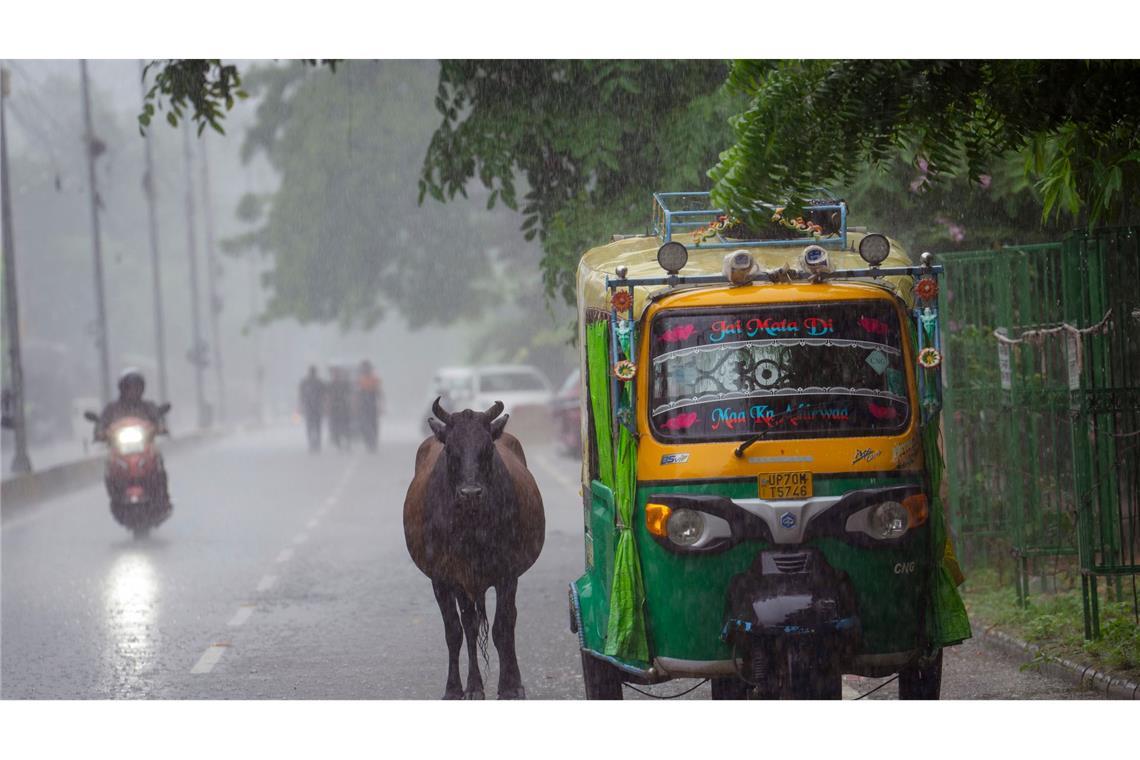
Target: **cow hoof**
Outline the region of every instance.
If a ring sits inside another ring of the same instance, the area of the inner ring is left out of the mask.
[[[500,690],[498,697],[501,700],[526,700],[525,688],[520,685],[512,689]]]
[[[481,688],[477,690],[470,690],[465,694],[465,699],[470,700],[484,700],[485,696],[484,692]]]
[[[454,688],[452,689],[447,689],[443,697],[443,700],[461,700],[465,698],[462,690],[458,688]]]

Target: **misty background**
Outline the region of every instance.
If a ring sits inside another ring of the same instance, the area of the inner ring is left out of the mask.
[[[423,417],[430,376],[441,365],[501,362],[533,363],[558,387],[573,364],[570,307],[545,300],[539,267],[541,248],[519,234],[520,215],[500,205],[488,211],[486,191],[473,185],[468,199],[417,204],[417,182],[425,151],[440,118],[433,103],[439,72],[436,61],[350,62],[334,73],[309,70],[295,62],[238,62],[249,96],[225,116],[226,135],[193,132],[189,177],[183,150],[183,128],[171,128],[160,113],[149,129],[153,153],[172,433],[196,427],[186,195],[189,184],[194,194],[202,338],[208,345],[204,393],[216,422],[227,425],[290,418],[296,407],[297,385],[308,365],[355,364],[369,358],[383,380],[387,403],[383,425],[411,425]],[[75,457],[91,430],[80,412],[99,408],[99,364],[95,340],[94,270],[78,61],[7,61],[12,72],[8,116],[10,167],[29,444],[35,468]],[[127,365],[142,369],[148,381],[147,397],[158,399],[151,260],[144,189],[144,140],[136,122],[143,101],[139,61],[88,61],[94,134],[104,147],[96,161],[112,386]],[[226,416],[222,420],[210,325],[208,266],[216,268]],[[211,184],[205,197],[200,169],[205,151]],[[213,245],[207,237],[206,201],[213,211]],[[307,86],[313,88],[309,97],[281,98]]]

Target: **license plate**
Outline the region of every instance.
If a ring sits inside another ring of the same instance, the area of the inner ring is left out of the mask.
[[[761,474],[758,477],[758,484],[759,498],[768,500],[777,499],[805,499],[813,496],[812,472],[778,472]]]

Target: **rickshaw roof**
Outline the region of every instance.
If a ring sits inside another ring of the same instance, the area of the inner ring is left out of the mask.
[[[665,275],[655,258],[663,240],[656,235],[643,235],[620,239],[588,250],[580,259],[577,276],[579,312],[595,309],[608,312],[610,307],[605,278],[616,276],[616,268],[621,265],[628,268],[627,278],[658,277]],[[725,255],[735,249],[699,247],[694,242],[695,233],[672,233],[672,239],[685,245],[689,253],[688,261],[680,275],[713,275],[721,273]],[[745,248],[766,272],[787,266],[797,270],[803,249],[814,241],[805,238],[788,241],[787,245]],[[831,248],[827,251],[835,269],[860,269],[868,266],[857,252],[858,244],[866,234],[848,231],[846,249]],[[881,282],[890,287],[910,306],[912,302],[912,280],[908,277],[884,277]],[[914,262],[897,241],[889,238],[890,252],[882,266],[911,266]],[[635,286],[635,316],[639,319],[647,304],[648,295],[661,290],[664,286]],[[848,281],[867,283],[866,279]],[[717,284],[699,287],[722,287]]]

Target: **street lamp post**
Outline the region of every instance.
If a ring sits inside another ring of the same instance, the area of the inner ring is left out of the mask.
[[[193,164],[190,137],[190,122],[186,121],[183,128],[183,146],[186,176],[186,209],[187,239],[190,275],[190,289],[193,344],[187,356],[194,367],[198,421],[199,430],[210,425],[210,418],[207,412],[203,386],[203,370],[206,363],[206,350],[201,337],[199,296],[198,287],[198,267],[195,230],[195,211],[193,187]]]
[[[157,220],[155,182],[151,141],[151,130],[147,128],[144,145],[145,169],[143,186],[148,208],[148,223],[152,269],[152,285],[154,301],[155,336],[159,399],[164,402],[169,401],[167,378],[164,320]],[[145,70],[141,61],[139,63],[144,99],[146,93]]]
[[[20,344],[19,312],[17,298],[16,267],[14,247],[7,147],[7,130],[5,116],[5,106],[9,93],[9,71],[4,67],[0,72],[0,218],[3,233],[0,241],[3,251],[5,315],[8,337],[12,425],[15,441],[15,450],[11,467],[13,473],[29,473],[32,468],[27,449],[24,403],[22,362]]]
[[[107,326],[99,213],[100,202],[96,181],[95,162],[97,147],[101,145],[94,136],[91,113],[88,76],[86,60],[80,60],[81,87],[84,125],[84,146],[87,159],[91,214],[94,268],[96,317],[95,336],[100,365],[101,401],[105,405],[111,401],[111,373],[109,359]]]

